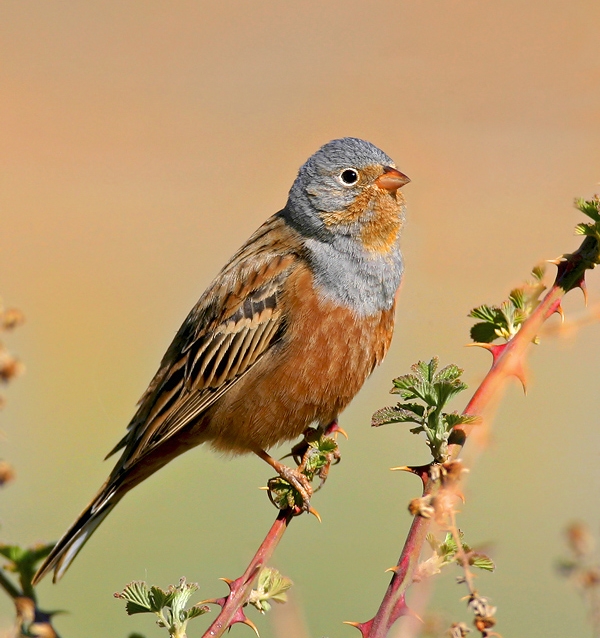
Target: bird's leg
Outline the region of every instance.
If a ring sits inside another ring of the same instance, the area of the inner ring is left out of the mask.
[[[337,434],[340,433],[346,438],[348,438],[346,433],[338,424],[337,420],[334,420],[325,428],[321,426],[314,428],[310,427],[305,430],[301,441],[294,445],[290,453],[284,457],[292,456],[298,466],[298,470],[304,474],[312,454],[316,453],[315,444],[323,438],[321,437],[337,438]],[[341,459],[339,450],[336,445],[335,449],[327,453],[327,461],[321,464],[315,475],[320,478],[320,484],[312,491],[318,491],[326,481],[329,471],[331,465],[339,463]]]
[[[275,469],[275,471],[297,491],[302,500],[301,511],[310,511],[310,497],[312,496],[313,490],[308,477],[301,473],[300,469],[291,468],[271,457],[268,453],[261,449],[254,450],[257,455]],[[287,504],[292,507],[292,503]]]
[[[318,440],[323,434],[323,428],[321,427],[316,428],[310,427],[303,432],[303,438],[296,444],[292,448],[290,453],[283,457],[284,458],[291,456],[299,467],[300,468],[304,469],[307,459],[307,455],[310,449],[310,443]]]

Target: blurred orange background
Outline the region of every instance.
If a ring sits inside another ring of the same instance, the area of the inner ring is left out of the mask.
[[[572,208],[572,199],[600,190],[600,3],[588,1],[444,0],[190,2],[20,2],[0,6],[0,295],[27,315],[27,323],[6,341],[28,369],[6,392],[7,404],[1,415],[2,457],[14,464],[18,477],[1,495],[2,540],[26,544],[59,537],[97,489],[112,466],[101,459],[122,435],[137,402],[182,319],[224,262],[262,221],[283,206],[297,169],[308,156],[329,139],[346,135],[365,137],[386,151],[413,182],[403,189],[409,204],[404,243],[406,270],[392,350],[341,420],[351,439],[341,444],[343,459],[314,501],[324,524],[306,516],[294,522],[272,562],[295,582],[292,595],[311,636],[357,636],[342,620],[367,620],[377,609],[411,520],[405,504],[419,492],[416,478],[388,472],[390,466],[426,462],[426,444],[401,425],[370,430],[371,412],[394,401],[388,394],[392,377],[405,373],[413,362],[436,355],[465,367],[465,378],[473,389],[491,363],[485,352],[466,348],[472,306],[500,302],[537,262],[576,248],[573,227],[583,217]],[[479,577],[478,587],[498,608],[498,631],[505,636],[589,635],[584,608],[576,593],[555,575],[555,560],[564,553],[562,530],[575,517],[599,528],[600,448],[598,373],[600,326],[591,324],[567,339],[548,337],[531,354],[528,396],[511,384],[498,411],[488,447],[471,472],[460,522],[470,544],[489,543],[499,569]],[[104,523],[58,587],[45,580],[39,590],[42,608],[69,610],[55,622],[63,638],[161,634],[149,616],[128,618],[113,594],[134,578],[165,586],[183,575],[201,585],[197,600],[226,593],[218,578],[239,576],[276,514],[259,488],[271,474],[257,458],[221,459],[202,447],[181,457],[133,491]],[[437,581],[430,609],[446,621],[470,620],[452,570]],[[564,302],[568,320],[584,314],[582,296],[576,291]],[[271,620],[249,612],[264,638],[276,636]],[[13,612],[9,600],[0,597],[1,626],[9,628]],[[590,303],[600,302],[600,277],[589,275]],[[202,619],[190,623],[189,636],[201,635]],[[231,635],[250,635],[247,627],[235,626]]]

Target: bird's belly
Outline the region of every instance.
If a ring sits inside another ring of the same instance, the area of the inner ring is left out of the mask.
[[[354,397],[376,365],[381,362],[390,343],[393,329],[394,308],[367,317],[357,318],[349,309],[341,308],[329,301],[321,299],[312,292],[312,281],[300,276],[295,283],[296,291],[290,298],[297,299],[298,306],[290,309],[289,317],[294,317],[288,324],[285,335],[262,359],[209,410],[204,421],[206,439],[217,449],[237,453],[245,452],[257,448],[267,448],[280,442],[296,438],[312,423],[326,425],[335,419]],[[301,289],[307,285],[306,293]]]

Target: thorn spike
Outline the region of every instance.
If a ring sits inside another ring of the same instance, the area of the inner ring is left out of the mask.
[[[420,476],[422,476],[421,475],[423,471],[423,467],[419,466],[396,466],[398,467],[394,467],[390,468],[390,471],[402,471],[414,474]]]
[[[480,347],[484,349],[489,351],[492,355],[494,364],[504,350],[507,344],[505,343],[498,344],[479,342],[472,343],[466,344],[466,347]]]
[[[518,379],[521,383],[525,397],[527,394],[527,380],[526,375],[522,369],[521,367],[521,369],[516,371],[513,373]]]
[[[527,374],[521,360],[515,360],[507,366],[506,374],[516,377],[520,382],[523,388],[524,394],[527,395]]]
[[[420,623],[424,624],[424,622],[423,618],[407,606],[406,609],[406,615],[411,617],[419,621]]]
[[[258,630],[256,626],[251,620],[246,617],[245,616],[245,620],[239,621],[246,625],[250,627],[254,632],[257,637],[257,638],[261,638]]]
[[[586,308],[588,305],[588,300],[587,285],[585,279],[582,277],[581,281],[579,283],[579,287],[582,291],[584,297],[584,301]]]
[[[318,523],[322,523],[322,519],[317,510],[312,507],[310,507],[309,510],[309,514],[312,514],[320,522]]]
[[[210,604],[214,604],[218,605],[222,607],[224,606],[227,599],[225,598],[212,598],[214,599],[209,599],[203,600],[196,604],[201,605]]]
[[[385,570],[384,573],[388,573],[391,572],[396,573],[398,568],[398,566],[394,566]]]

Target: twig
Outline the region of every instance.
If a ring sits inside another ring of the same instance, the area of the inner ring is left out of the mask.
[[[474,576],[470,568],[470,564],[469,557],[463,545],[461,535],[456,524],[456,514],[454,508],[450,506],[447,513],[450,520],[449,530],[456,545],[456,557],[463,570],[464,576],[458,581],[465,583],[469,592],[468,601],[469,608],[473,613],[475,617],[475,626],[483,638],[489,638],[492,636],[498,636],[500,635],[489,630],[497,623],[494,617],[496,611],[496,607],[491,606],[486,597],[480,596],[474,585]]]

